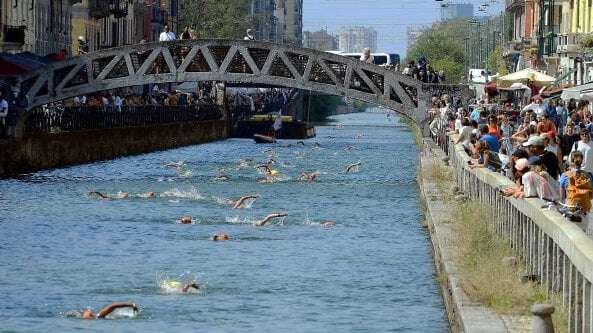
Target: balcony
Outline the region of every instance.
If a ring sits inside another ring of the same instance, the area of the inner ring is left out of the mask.
[[[581,48],[579,44],[579,36],[584,34],[568,33],[565,34],[559,34],[557,37],[557,53],[562,54],[575,54],[580,52]]]

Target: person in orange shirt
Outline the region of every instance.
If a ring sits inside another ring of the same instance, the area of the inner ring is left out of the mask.
[[[549,114],[545,110],[542,117],[538,119],[537,127],[538,133],[543,134],[545,134],[552,138],[556,136],[556,127],[552,120],[549,118]]]
[[[497,116],[493,115],[490,115],[488,119],[488,134],[493,136],[500,140],[501,139],[500,130],[498,125],[498,121]]]

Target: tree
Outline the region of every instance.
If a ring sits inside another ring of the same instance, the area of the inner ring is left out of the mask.
[[[249,13],[250,0],[181,0],[180,5],[180,30],[187,26],[193,27],[199,38],[234,39],[242,39],[245,35],[247,29],[254,28],[254,19]]]
[[[407,53],[406,61],[411,61],[415,60],[420,56],[424,56],[433,69],[444,72],[447,82],[454,83],[458,83],[462,78],[464,74],[465,52],[464,47],[465,43],[464,39],[468,34],[467,21],[459,20],[434,23],[429,29],[428,27],[418,38],[416,42]]]
[[[505,75],[509,73],[506,63],[502,55],[502,48],[499,46],[489,55],[488,60],[488,68],[490,72],[494,74],[498,73],[501,75]]]

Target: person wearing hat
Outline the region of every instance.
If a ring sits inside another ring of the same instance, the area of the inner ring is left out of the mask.
[[[533,136],[528,139],[528,141],[523,143],[522,146],[525,147],[530,157],[537,157],[541,160],[541,164],[545,167],[545,169],[552,179],[557,179],[559,175],[560,168],[559,163],[557,156],[553,153],[545,150],[545,144],[543,136]]]
[[[577,150],[581,152],[583,156],[582,169],[588,172],[593,172],[593,152],[591,140],[591,136],[589,132],[590,131],[582,130],[580,132],[580,140],[575,143],[572,148],[571,153]]]
[[[554,201],[559,199],[558,190],[551,185],[551,177],[543,168],[543,162],[538,156],[532,156],[528,159],[522,158],[515,163],[515,168],[517,172],[517,176],[520,177],[520,185],[503,189],[502,190],[503,195],[508,196],[512,196],[516,198],[521,198],[538,197],[543,200]]]

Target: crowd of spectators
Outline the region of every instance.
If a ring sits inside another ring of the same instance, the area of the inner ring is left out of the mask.
[[[455,104],[446,94],[441,99],[433,98],[430,113],[434,117],[429,127],[432,134],[436,136],[446,131],[450,134],[454,134],[455,144],[461,144],[471,159],[470,168],[486,168],[494,172],[500,172],[514,181],[515,185],[502,190],[504,195],[518,198],[535,197],[554,203],[571,214],[575,221],[585,220],[584,226],[588,234],[593,234],[593,225],[589,220],[589,212],[593,195],[593,144],[590,139],[593,128],[593,118],[590,108],[589,102],[570,100],[566,108],[563,101],[544,101],[536,95],[532,103],[521,108],[508,103],[497,105],[489,105],[482,101],[475,101],[469,109]]]
[[[433,69],[424,56],[420,56],[416,61],[410,61],[404,69],[403,68],[402,74],[409,76],[413,78],[421,81],[425,83],[431,83],[436,84],[445,82],[445,76],[443,71],[437,71]]]

